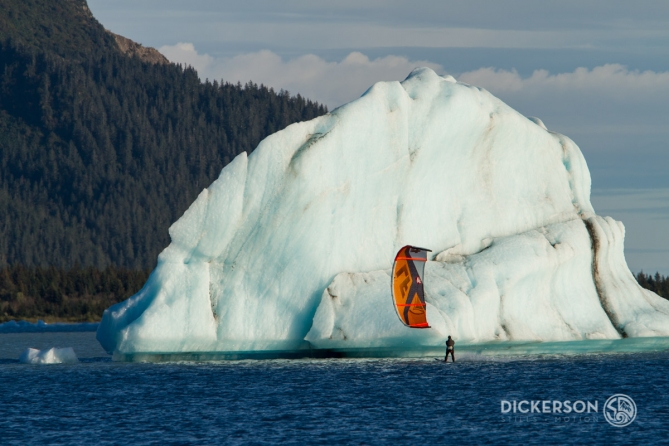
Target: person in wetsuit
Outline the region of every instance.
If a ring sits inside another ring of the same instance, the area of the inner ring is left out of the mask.
[[[455,362],[454,355],[454,341],[449,334],[447,341],[446,342],[446,354],[444,362],[447,362],[448,356],[450,354],[452,358],[452,361]]]

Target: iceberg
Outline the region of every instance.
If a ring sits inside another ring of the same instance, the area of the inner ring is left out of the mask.
[[[171,243],[159,256],[157,266],[140,292],[106,310],[96,335],[103,348],[114,355],[258,351],[433,348],[442,345],[447,335],[470,344],[500,341],[566,341],[669,336],[669,302],[639,287],[627,266],[623,255],[624,225],[596,214],[590,202],[590,175],[582,153],[570,138],[548,130],[541,120],[523,116],[485,90],[420,67],[401,82],[378,82],[358,99],[314,120],[294,124],[264,139],[250,156],[242,153],[231,162],[170,229]],[[390,270],[396,251],[406,244],[432,249],[425,268],[425,291],[429,329],[415,330],[404,326],[397,318],[390,295]]]
[[[71,364],[79,362],[74,350],[70,347],[66,348],[53,348],[41,351],[37,349],[31,348],[26,349],[21,355],[19,359],[20,363],[33,364]]]

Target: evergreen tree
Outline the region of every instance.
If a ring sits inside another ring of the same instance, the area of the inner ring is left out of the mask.
[[[642,270],[636,276],[637,281],[640,286],[653,292],[666,299],[669,299],[669,276],[661,276],[658,271],[654,276],[644,274]]]
[[[122,53],[113,37],[91,16],[84,0],[0,0],[0,152],[0,265],[26,265],[70,267],[76,264],[103,269],[111,265],[137,269],[153,268],[159,252],[169,244],[168,230],[203,189],[217,178],[222,168],[244,150],[249,154],[263,138],[293,123],[327,113],[325,106],[253,83],[201,82],[194,69],[173,64],[149,62]]]

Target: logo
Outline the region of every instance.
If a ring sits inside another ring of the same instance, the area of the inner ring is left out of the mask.
[[[510,401],[506,400],[501,400],[501,414],[511,413],[530,414],[536,413],[551,414],[567,414],[598,413],[598,401],[595,402],[578,400],[573,402],[569,400],[564,401],[554,400],[523,400],[518,402],[517,400]]]
[[[417,275],[416,279],[416,283],[418,284],[422,284],[422,282],[419,275],[418,277]]]
[[[502,400],[500,409],[503,422],[543,422],[552,421],[556,423],[570,422],[593,423],[601,421],[600,415],[604,417],[609,424],[615,427],[624,427],[630,425],[637,417],[637,407],[635,401],[627,395],[621,394],[614,394],[606,400],[602,407],[597,400]],[[601,406],[603,412],[598,412]]]
[[[607,399],[604,405],[604,417],[612,426],[619,427],[624,427],[630,424],[635,420],[637,412],[636,404],[632,398],[623,394],[616,394]]]

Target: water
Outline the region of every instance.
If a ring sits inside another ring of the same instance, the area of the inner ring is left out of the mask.
[[[433,443],[498,444],[660,444],[669,438],[669,388],[667,377],[669,354],[666,350],[640,353],[598,354],[548,354],[485,355],[463,351],[457,363],[446,365],[431,358],[254,360],[207,362],[137,363],[115,363],[95,344],[94,333],[0,334],[0,444],[182,444],[186,443],[259,444],[285,443],[290,444],[429,444]],[[599,412],[572,417],[547,414],[501,414],[501,400],[579,400],[597,402]],[[78,365],[23,365],[15,360],[28,345],[39,348],[73,346],[81,361]],[[601,413],[605,399],[618,392],[631,396],[639,409],[634,423],[619,429],[608,424]]]

